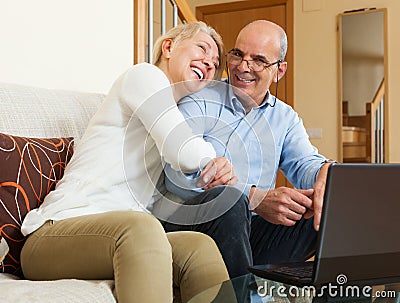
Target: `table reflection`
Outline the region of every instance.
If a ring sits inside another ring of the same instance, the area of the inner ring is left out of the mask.
[[[256,276],[249,274],[225,282],[215,286],[195,296],[187,303],[205,303],[209,302],[218,303],[263,303],[267,302],[288,303],[323,303],[328,302],[337,303],[342,302],[353,303],[400,303],[400,284],[392,284],[377,286],[362,286],[340,285],[341,286],[329,285],[321,289],[317,289],[311,286],[303,287],[298,287],[256,277]]]

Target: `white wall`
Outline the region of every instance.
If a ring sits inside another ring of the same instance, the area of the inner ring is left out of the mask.
[[[0,81],[45,87],[97,92],[107,92],[117,76],[133,64],[133,0],[110,1],[106,0],[0,0]]]

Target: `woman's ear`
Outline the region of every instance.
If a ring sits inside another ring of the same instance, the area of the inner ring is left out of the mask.
[[[166,58],[170,58],[173,46],[173,42],[172,39],[165,39],[162,43],[162,55]]]

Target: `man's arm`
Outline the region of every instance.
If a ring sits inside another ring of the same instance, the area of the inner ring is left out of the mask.
[[[313,189],[309,189],[305,190],[282,187],[273,190],[265,191],[255,187],[252,187],[250,191],[250,206],[253,211],[264,218],[266,220],[274,224],[281,224],[287,226],[291,226],[303,217],[308,219],[314,216],[314,228],[318,231],[319,229],[322,211],[324,192],[325,194],[326,181],[328,169],[332,163],[326,163],[321,167]]]
[[[276,151],[280,154],[279,168],[281,168],[287,178],[297,189],[282,187],[270,190],[253,187],[250,194],[251,205],[253,210],[271,223],[280,224],[291,226],[303,217],[309,218],[314,215],[314,225],[316,229],[318,228],[321,214],[326,178],[326,165],[323,164],[326,158],[319,154],[317,149],[310,142],[304,126],[301,120],[295,111],[287,106],[279,103],[279,107],[278,112],[270,115],[269,120],[273,129],[276,142],[278,147],[281,146],[280,150]],[[286,125],[282,124],[282,114],[284,114]]]
[[[291,117],[283,140],[282,145],[279,167],[287,178],[296,188],[305,189],[313,188],[322,165],[326,158],[320,154],[316,148],[311,143],[308,135],[301,119],[294,110],[291,110]]]

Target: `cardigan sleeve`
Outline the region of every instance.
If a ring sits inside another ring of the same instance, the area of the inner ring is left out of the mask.
[[[165,74],[156,66],[144,63],[136,65],[127,71],[123,77],[120,93],[121,100],[126,103],[134,115],[138,117],[155,142],[158,149],[163,160],[170,164],[175,170],[179,170],[185,173],[192,173],[202,168],[212,159],[217,156],[211,143],[204,141],[202,137],[194,135],[191,129],[180,112],[175,101],[171,84]]]

